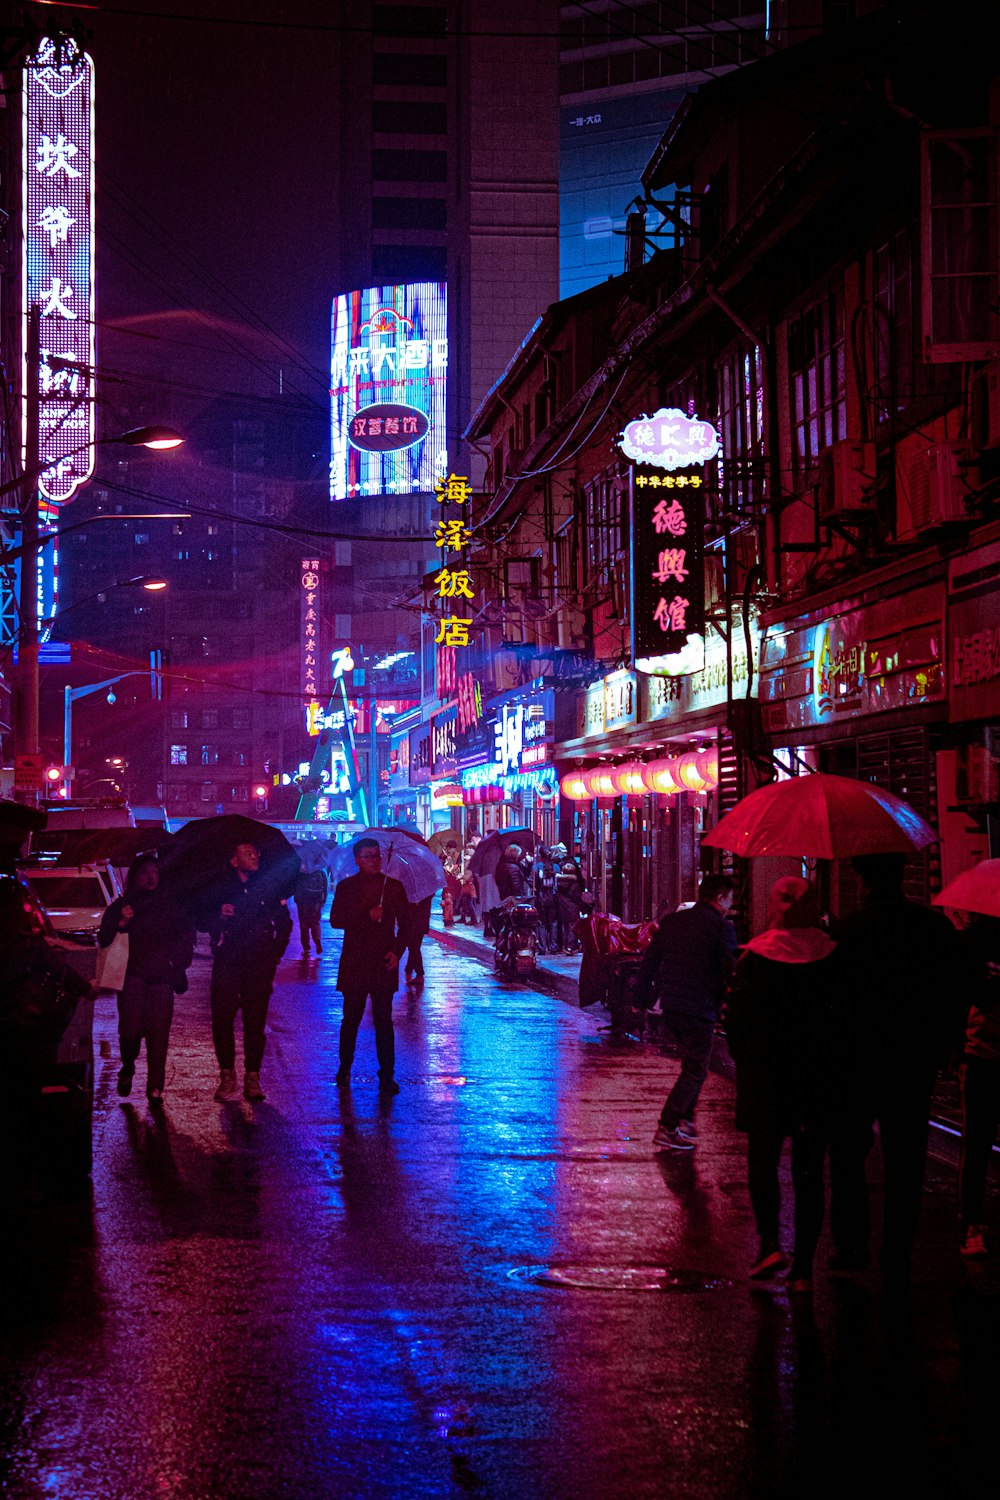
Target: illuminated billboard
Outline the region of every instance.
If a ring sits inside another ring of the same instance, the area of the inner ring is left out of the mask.
[[[95,346],[94,237],[93,63],[70,37],[46,38],[23,68],[22,314],[27,348],[28,309],[37,308],[40,320],[39,415],[39,458],[46,467],[38,483],[44,503],[65,504],[93,472],[95,424],[94,381]]]
[[[332,413],[331,500],[428,492],[447,474],[446,401],[448,352],[446,284],[437,281],[368,288],[334,298],[331,322],[331,391]]]

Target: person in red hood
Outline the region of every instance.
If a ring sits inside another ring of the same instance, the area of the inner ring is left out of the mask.
[[[778,1170],[785,1139],[792,1138],[795,1245],[786,1285],[791,1293],[808,1294],[812,1291],[812,1264],[824,1217],[823,1175],[831,1105],[830,1061],[835,989],[835,943],[819,925],[817,893],[807,880],[790,876],[779,879],[770,892],[767,929],[746,945],[735,969],[726,1014],[726,1033],[737,1076],[736,1126],[748,1134],[748,1181],[761,1247],[749,1275],[754,1282],[767,1281],[789,1266],[779,1240],[780,1192]]]

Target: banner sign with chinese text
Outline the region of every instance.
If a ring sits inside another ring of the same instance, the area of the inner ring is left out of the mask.
[[[332,403],[331,500],[350,499],[368,495],[403,495],[430,491],[447,472],[446,405],[448,352],[446,282],[426,282],[373,287],[338,296],[333,300],[331,326],[331,399]]]
[[[93,61],[69,37],[43,39],[35,56],[25,62],[23,94],[22,317],[26,351],[28,311],[35,306],[40,315],[39,414],[39,460],[46,467],[38,482],[41,496],[53,505],[68,502],[93,473],[95,428],[94,81]]]
[[[680,653],[689,637],[703,634],[705,621],[705,589],[703,549],[705,477],[700,468],[692,467],[668,473],[646,464],[634,464],[631,473],[631,622],[633,663],[639,671],[654,672],[663,669],[662,659]]]
[[[300,569],[300,689],[306,705],[315,701],[329,686],[329,672],[321,673],[320,664],[321,645],[320,622],[321,615],[320,602],[321,573],[319,559],[302,559]]]

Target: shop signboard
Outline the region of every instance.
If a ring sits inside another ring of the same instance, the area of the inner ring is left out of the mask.
[[[937,583],[867,605],[853,604],[818,620],[805,618],[770,628],[763,646],[761,692],[764,728],[770,733],[834,725],[845,720],[943,700],[945,692],[943,661],[943,596]]]
[[[752,682],[748,682],[749,666],[745,637],[740,626],[734,633],[731,660],[725,639],[713,630],[706,638],[704,667],[693,674],[652,676],[647,679],[645,687],[644,721],[654,721],[695,713],[725,705],[729,696],[727,685],[731,671],[733,699],[746,698],[749,685],[750,697],[756,697],[760,654],[760,635],[755,623],[751,629],[751,644],[754,674]]]
[[[410,756],[409,732],[393,730],[390,742],[389,775],[389,789],[395,791],[402,790],[410,784],[409,780]]]
[[[636,723],[638,716],[638,701],[637,678],[634,672],[622,670],[605,677],[603,681],[603,693],[604,731],[611,731],[627,727]]]
[[[431,775],[434,780],[454,775],[457,769],[457,703],[453,702],[445,708],[430,716],[431,766]]]
[[[949,569],[948,610],[948,674],[949,718],[954,722],[1000,716],[1000,609],[997,602],[1000,597],[1000,540],[951,561]]]
[[[409,764],[409,780],[411,786],[428,785],[431,780],[431,727],[429,722],[420,725],[410,731],[408,752]]]
[[[491,761],[500,768],[501,775],[515,774],[542,765],[548,761],[554,737],[555,696],[553,690],[534,686],[523,690],[515,690],[495,697],[488,706],[488,715],[492,723],[493,743]]]
[[[679,656],[691,638],[705,635],[705,528],[706,459],[690,455],[708,451],[709,444],[688,443],[656,453],[651,449],[643,462],[634,462],[631,471],[631,562],[630,579],[631,645],[634,663],[641,672],[665,672],[670,669],[670,658]],[[672,465],[681,453],[688,455],[687,466]],[[716,436],[708,423],[688,421]],[[629,456],[640,450],[623,446]]]

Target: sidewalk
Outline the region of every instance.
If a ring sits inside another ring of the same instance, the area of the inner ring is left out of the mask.
[[[530,983],[532,987],[552,993],[569,1004],[579,1005],[579,976],[581,956],[538,954],[535,973],[522,982]],[[492,967],[494,947],[492,939],[483,937],[482,926],[472,926],[459,923],[446,927],[438,910],[433,910],[429,936],[436,938],[443,947],[476,958]]]

